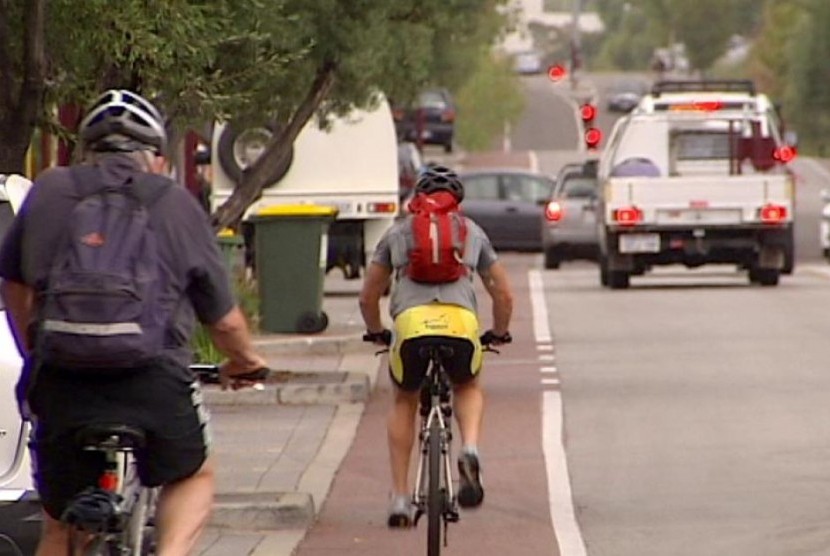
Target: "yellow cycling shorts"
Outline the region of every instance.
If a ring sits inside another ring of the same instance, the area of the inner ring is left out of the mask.
[[[457,305],[437,303],[433,303],[410,308],[399,314],[394,320],[393,339],[390,351],[390,374],[395,383],[403,389],[411,391],[417,390],[425,377],[429,361],[420,355],[421,347],[432,344],[446,345],[453,348],[453,357],[444,362],[445,369],[453,383],[460,384],[472,379],[480,372],[482,359],[482,347],[479,340],[479,324],[476,314],[468,309]]]

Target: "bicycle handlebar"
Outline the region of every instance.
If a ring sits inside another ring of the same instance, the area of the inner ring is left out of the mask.
[[[208,384],[220,384],[219,365],[211,364],[191,364],[190,369],[198,378],[200,382]],[[263,367],[247,373],[233,375],[229,378],[238,380],[259,381],[265,380],[270,374],[270,369],[267,367]]]

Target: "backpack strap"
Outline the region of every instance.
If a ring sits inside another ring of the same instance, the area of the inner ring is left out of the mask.
[[[174,183],[170,178],[153,173],[141,172],[137,176],[129,178],[127,182],[118,187],[124,187],[128,194],[145,207],[149,208],[165,194]],[[109,188],[101,184],[96,166],[83,165],[69,167],[70,180],[81,199],[104,191]]]

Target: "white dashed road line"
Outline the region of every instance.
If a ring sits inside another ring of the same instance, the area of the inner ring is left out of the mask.
[[[543,449],[547,474],[549,504],[552,523],[559,548],[559,556],[587,556],[584,540],[575,516],[573,501],[562,430],[563,418],[561,394],[558,390],[543,390],[542,433]],[[552,343],[544,294],[544,286],[540,270],[532,269],[529,273],[529,281],[531,301],[533,312],[533,327],[536,343]],[[543,385],[553,385],[553,380],[558,386],[559,378],[542,378]],[[551,366],[545,366],[540,368],[546,373],[555,372],[556,368]]]

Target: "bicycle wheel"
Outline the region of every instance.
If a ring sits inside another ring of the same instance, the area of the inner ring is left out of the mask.
[[[438,419],[432,419],[429,430],[429,442],[428,446],[429,452],[428,462],[429,488],[427,495],[428,523],[428,556],[439,556],[440,550],[442,516],[444,509],[444,493],[441,487],[442,464],[441,443],[441,429]]]

